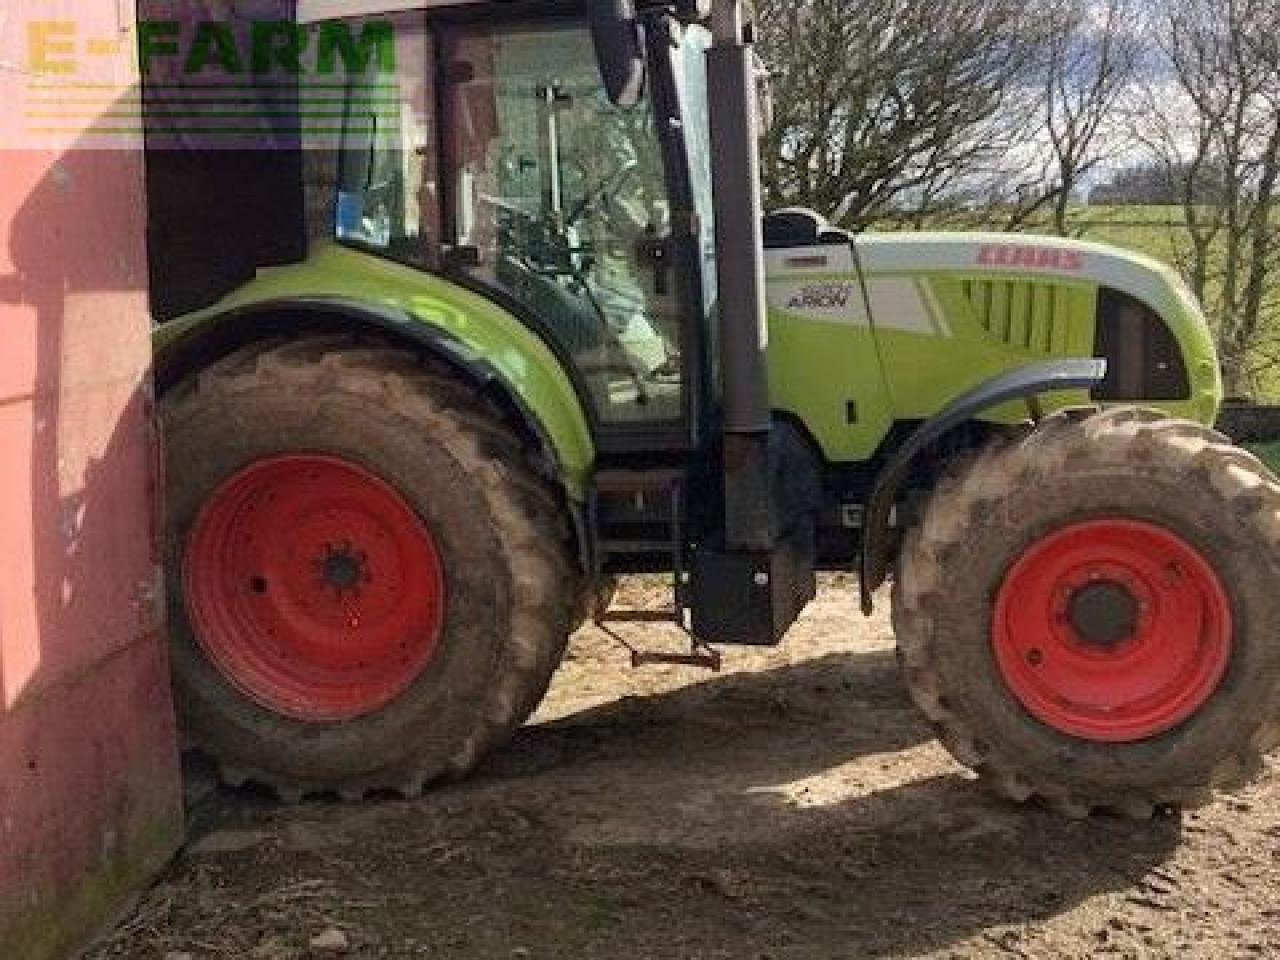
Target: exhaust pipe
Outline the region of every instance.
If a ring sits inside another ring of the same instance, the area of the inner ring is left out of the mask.
[[[727,550],[769,551],[775,543],[770,490],[770,457],[771,407],[768,394],[766,352],[768,343],[762,227],[763,209],[760,180],[756,63],[742,0],[714,0],[711,17],[713,44],[707,54],[711,143],[715,159],[714,200],[717,225],[720,360],[722,383],[725,530]]]

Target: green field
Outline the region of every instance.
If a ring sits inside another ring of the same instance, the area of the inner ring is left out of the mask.
[[[1073,234],[1087,240],[1118,245],[1154,256],[1176,266],[1177,250],[1189,243],[1183,212],[1177,207],[1145,206],[1128,206],[1124,207],[1080,207],[1073,210],[1070,221]]]

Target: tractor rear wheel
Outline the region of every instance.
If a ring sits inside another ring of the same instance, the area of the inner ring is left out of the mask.
[[[466,772],[485,751],[507,737],[536,708],[563,653],[578,585],[557,495],[529,466],[519,440],[474,392],[400,350],[312,338],[252,346],[226,358],[167,394],[161,404],[167,447],[168,558],[173,671],[180,718],[188,740],[216,760],[227,782],[260,781],[290,801],[312,792],[336,792],[350,799],[383,789],[413,795],[434,778]]]
[[[1256,459],[1206,428],[1138,409],[1055,415],[1021,439],[994,445],[944,479],[933,494],[922,520],[906,537],[894,590],[894,619],[905,683],[951,753],[999,793],[1020,801],[1035,797],[1067,815],[1083,816],[1098,808],[1141,818],[1160,807],[1201,803],[1216,789],[1240,786],[1260,769],[1264,753],[1280,743],[1280,484]]]

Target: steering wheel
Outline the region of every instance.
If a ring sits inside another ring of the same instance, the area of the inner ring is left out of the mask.
[[[584,191],[584,196],[571,212],[565,215],[563,225],[567,228],[575,226],[603,199],[618,192],[638,172],[639,162],[634,160],[623,166],[602,181],[595,191]]]

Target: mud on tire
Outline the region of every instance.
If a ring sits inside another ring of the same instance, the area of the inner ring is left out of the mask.
[[[1148,816],[1160,806],[1201,804],[1218,788],[1238,787],[1258,772],[1265,752],[1280,744],[1280,498],[1280,485],[1259,461],[1206,428],[1140,409],[1054,415],[1021,439],[997,443],[957,468],[935,489],[921,522],[905,538],[893,598],[899,657],[906,685],[950,752],[998,793],[1020,802],[1035,797],[1068,816],[1083,816],[1100,807],[1135,818]],[[1230,620],[1230,652],[1222,678],[1188,719],[1154,735],[1117,743],[1068,734],[1032,716],[1004,679],[993,646],[993,616],[1003,583],[1025,551],[1061,529],[1103,518],[1123,518],[1169,531],[1204,558],[1225,590]]]
[[[527,718],[544,694],[565,648],[579,577],[569,551],[569,534],[557,493],[531,468],[519,438],[474,390],[402,351],[329,338],[254,345],[230,356],[167,393],[161,405],[166,440],[167,552],[175,694],[186,739],[216,759],[225,779],[234,784],[252,780],[270,786],[285,800],[329,790],[353,799],[381,789],[414,795],[435,778],[464,773]],[[206,501],[231,477],[257,461],[298,451],[353,464],[393,488],[429,530],[443,565],[446,598],[436,652],[403,692],[377,711],[332,723],[300,720],[262,706],[214,665],[197,636],[182,584],[187,541]]]

